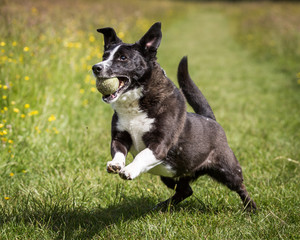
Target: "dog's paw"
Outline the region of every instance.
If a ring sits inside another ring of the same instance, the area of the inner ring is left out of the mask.
[[[257,211],[257,207],[254,201],[252,200],[251,200],[246,204],[245,205],[244,210],[250,213],[256,213]]]
[[[125,180],[130,180],[134,179],[132,178],[130,173],[124,169],[120,171],[119,174],[120,177]]]
[[[115,173],[115,174],[119,173],[122,168],[122,166],[118,163],[114,162],[110,161],[112,162],[108,162],[107,165],[107,172],[110,173]]]
[[[158,211],[165,212],[170,211],[174,209],[174,205],[172,203],[170,199],[167,200],[159,203],[151,210],[154,211]]]

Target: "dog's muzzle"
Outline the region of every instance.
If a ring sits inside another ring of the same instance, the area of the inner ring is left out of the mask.
[[[95,75],[95,76],[99,75],[102,71],[103,70],[103,66],[100,64],[95,64],[92,68],[93,72]]]

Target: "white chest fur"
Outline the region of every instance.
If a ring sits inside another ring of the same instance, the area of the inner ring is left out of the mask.
[[[142,88],[138,88],[127,92],[122,95],[117,101],[111,104],[113,108],[118,114],[118,118],[117,129],[120,131],[127,131],[130,135],[133,142],[133,146],[136,153],[140,152],[145,149],[145,145],[142,138],[144,134],[150,131],[153,123],[155,119],[148,118],[147,113],[143,111],[139,108],[139,100],[142,95]]]

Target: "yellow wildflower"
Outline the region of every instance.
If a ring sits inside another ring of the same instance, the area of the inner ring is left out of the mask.
[[[4,124],[0,123],[0,128],[3,128],[4,126]]]
[[[26,45],[23,49],[24,52],[28,52],[29,51],[29,47],[27,46]]]
[[[73,43],[71,42],[66,42],[64,43],[65,47],[70,48],[74,47],[73,46]]]
[[[29,76],[25,76],[24,79],[26,81],[27,81],[31,78]]]
[[[54,127],[52,128],[55,134],[58,134],[60,132],[57,130],[58,129]]]
[[[13,41],[12,44],[12,46],[17,46],[17,42],[15,41]]]
[[[81,88],[80,90],[80,94],[82,94],[86,91],[85,90]]]
[[[7,96],[3,95],[2,98],[3,100],[7,99]]]
[[[52,114],[48,119],[49,122],[57,120],[56,119],[56,117]]]
[[[38,9],[34,7],[33,8],[32,6],[31,11],[33,15],[37,15],[38,13]]]
[[[15,101],[11,101],[11,105],[15,105],[17,103]]]
[[[33,110],[35,111],[31,111],[30,113],[27,114],[30,116],[37,115],[39,112],[37,110]]]
[[[25,114],[21,114],[21,118],[25,118],[27,116]]]
[[[41,131],[37,125],[35,128],[35,129],[39,135],[41,132]]]
[[[40,40],[43,41],[47,38],[46,37],[43,33],[41,36],[40,34]]]
[[[88,99],[84,99],[86,100],[83,100],[82,104],[85,106],[89,105],[88,104]]]
[[[89,83],[90,81],[90,75],[87,75],[84,80],[86,82],[84,83]]]
[[[2,41],[1,43],[0,41],[0,46],[5,46],[6,44],[6,43]]]
[[[3,89],[5,90],[8,89],[7,85],[3,85]]]
[[[3,130],[2,133],[3,135],[7,135],[8,131],[7,133],[7,130]]]
[[[19,113],[19,109],[17,108],[13,108],[13,110],[15,113]]]
[[[13,175],[15,174],[11,172],[9,175],[11,177],[15,176]]]
[[[83,45],[79,42],[76,42],[75,44],[75,48],[81,48],[82,46]]]
[[[26,109],[30,107],[30,104],[26,104],[25,103],[24,108],[26,108]]]
[[[119,32],[118,35],[118,37],[122,39],[122,37],[123,39],[125,35],[124,32]]]
[[[91,92],[96,92],[96,88],[94,87],[92,87],[91,90]]]
[[[11,198],[6,196],[4,198],[5,200],[9,200]]]
[[[91,68],[92,70],[92,65],[88,65],[86,68],[86,69],[88,72]]]
[[[90,36],[89,39],[90,42],[94,42],[95,41],[95,37],[94,36]]]
[[[8,111],[8,108],[6,107],[3,108],[4,111]]]
[[[94,79],[93,78],[90,82],[91,85],[95,85],[96,84],[96,80]]]
[[[13,144],[13,140],[8,140],[9,145],[10,144]]]

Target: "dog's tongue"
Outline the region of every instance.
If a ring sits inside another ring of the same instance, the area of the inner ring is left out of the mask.
[[[102,100],[103,98],[104,102],[108,102],[112,100],[118,96],[114,93],[113,94],[107,95],[102,95]]]

